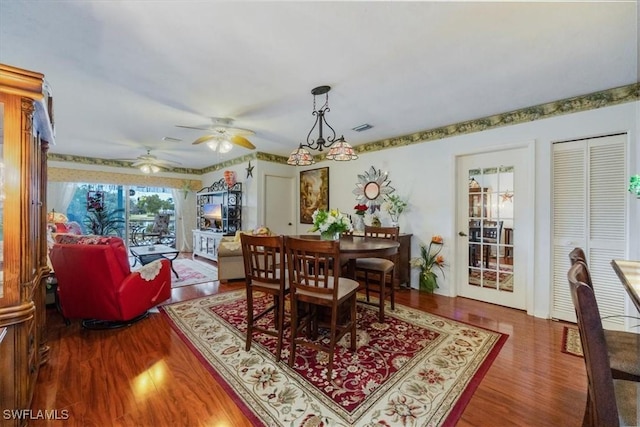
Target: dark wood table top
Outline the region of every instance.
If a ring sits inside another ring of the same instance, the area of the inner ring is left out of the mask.
[[[393,255],[397,253],[400,243],[389,239],[365,237],[363,236],[341,236],[340,241],[340,253],[347,258],[356,258],[367,257],[386,256]],[[290,237],[313,240],[320,240],[320,235],[295,235]]]
[[[637,309],[640,313],[640,261],[620,260],[612,260],[611,264]]]

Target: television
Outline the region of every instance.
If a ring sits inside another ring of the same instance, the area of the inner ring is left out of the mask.
[[[205,220],[205,228],[213,229],[218,230],[222,229],[222,205],[218,203],[210,203],[203,205],[202,215]]]

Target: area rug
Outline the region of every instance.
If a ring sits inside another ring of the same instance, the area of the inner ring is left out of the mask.
[[[177,259],[173,261],[173,266],[178,274],[179,278],[176,278],[172,272],[172,288],[185,286],[218,280],[217,268],[215,266],[201,262],[189,259]]]
[[[246,309],[245,291],[239,290],[167,305],[160,307],[174,328],[255,425],[276,426],[379,426],[408,425],[454,426],[481,380],[497,356],[508,336],[396,304],[395,311],[386,310],[386,323],[377,323],[377,310],[373,307],[358,304],[357,325],[357,351],[348,350],[349,335],[343,337],[336,350],[332,379],[326,380],[327,354],[302,347],[298,348],[295,367],[287,366],[289,352],[288,345],[282,350],[282,362],[275,363],[276,338],[262,334],[255,335],[251,350],[245,353]],[[256,313],[269,301],[265,295],[254,300]]]
[[[581,344],[579,330],[574,327],[563,326],[562,347],[561,351],[565,353],[580,357],[583,357],[583,352]]]
[[[500,290],[511,292],[513,292],[513,272],[509,271],[505,271],[497,272],[493,270],[483,270],[483,277],[482,286],[495,289],[496,287],[496,279],[499,277]],[[481,285],[481,281],[480,270],[472,269],[469,274],[469,284],[479,286]]]

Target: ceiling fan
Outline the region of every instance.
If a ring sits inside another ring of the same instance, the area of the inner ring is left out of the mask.
[[[156,173],[162,170],[169,170],[176,166],[182,164],[178,162],[160,159],[155,156],[150,154],[150,149],[147,149],[147,153],[139,156],[135,159],[118,159],[124,161],[132,161],[132,166],[137,167],[144,173]]]
[[[209,131],[210,133],[195,140],[192,144],[196,145],[207,142],[207,146],[213,150],[221,153],[225,153],[231,150],[235,145],[252,150],[256,148],[246,137],[256,134],[252,130],[233,127],[233,119],[227,118],[219,118],[213,117],[211,125],[205,125],[200,127],[176,125],[177,127]]]

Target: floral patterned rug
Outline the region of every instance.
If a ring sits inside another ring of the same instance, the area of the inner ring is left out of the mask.
[[[217,280],[217,269],[215,266],[206,264],[198,261],[187,259],[177,259],[173,261],[173,266],[179,276],[177,279],[172,272],[172,288],[185,286]]]
[[[562,347],[561,351],[565,353],[580,357],[584,357],[580,339],[580,335],[577,328],[573,327],[564,326],[563,329],[562,343]]]
[[[332,379],[326,380],[327,354],[302,347],[298,348],[295,367],[287,366],[289,347],[283,348],[281,363],[275,363],[275,337],[256,334],[250,351],[245,353],[246,309],[245,291],[240,290],[162,306],[161,310],[175,329],[210,371],[234,396],[238,404],[255,425],[280,426],[378,426],[409,425],[450,426],[455,424],[482,378],[496,357],[508,336],[396,304],[394,312],[388,308],[386,323],[377,323],[377,309],[358,303],[357,349],[354,353],[348,349],[349,335],[344,337],[336,351]],[[256,312],[269,301],[265,295],[254,301]]]

